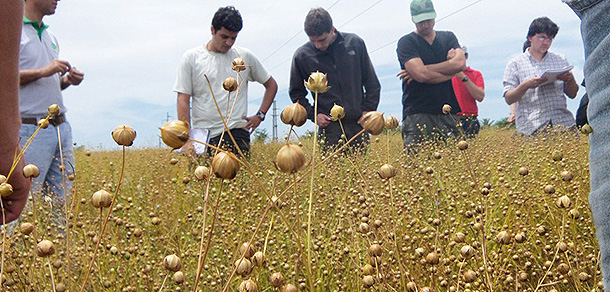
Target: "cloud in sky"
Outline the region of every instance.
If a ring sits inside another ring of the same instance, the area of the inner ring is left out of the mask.
[[[395,51],[397,39],[415,29],[409,15],[409,1],[384,0],[378,1],[353,0],[311,1],[216,1],[212,7],[208,1],[180,0],[171,1],[151,0],[122,1],[63,0],[59,2],[56,15],[46,17],[45,21],[58,38],[61,46],[60,58],[67,60],[87,74],[81,86],[67,89],[64,94],[76,142],[91,148],[110,148],[115,146],[109,134],[116,125],[129,124],[139,131],[135,146],[150,147],[158,145],[158,128],[169,114],[171,120],[176,118],[176,94],[172,91],[180,57],[188,49],[205,43],[209,40],[211,18],[219,6],[234,5],[241,13],[244,20],[244,27],[235,44],[251,49],[279,83],[279,91],[277,96],[278,112],[290,103],[287,91],[291,58],[295,50],[308,40],[303,29],[304,17],[311,7],[328,7],[337,30],[356,33],[364,39],[382,85],[382,97],[379,110],[401,118],[401,93],[400,82],[395,76],[399,69]],[[480,117],[498,120],[508,115],[508,107],[502,99],[502,74],[509,59],[519,54],[530,22],[536,17],[548,16],[561,27],[551,50],[564,54],[575,67],[574,73],[578,80],[582,80],[583,51],[578,18],[561,0],[518,0],[508,1],[486,0],[435,0],[434,4],[438,15],[435,30],[453,30],[461,44],[469,47],[469,65],[482,72],[486,82],[486,100],[480,104]],[[263,87],[255,84],[250,86],[249,113],[255,113],[262,100]],[[260,126],[272,133],[272,123],[270,115]],[[574,112],[578,105],[578,100],[570,100],[568,106]],[[279,137],[286,134],[288,128],[279,123]],[[313,129],[312,123],[307,123],[303,129]]]

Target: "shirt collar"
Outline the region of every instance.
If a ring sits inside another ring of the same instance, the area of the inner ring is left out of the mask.
[[[43,22],[39,23],[36,21],[29,20],[29,19],[24,16],[23,21],[24,25],[27,24],[31,24],[37,32],[38,35],[40,40],[42,39],[42,34],[49,26]]]

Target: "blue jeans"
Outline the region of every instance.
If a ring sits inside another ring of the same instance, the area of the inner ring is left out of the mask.
[[[25,153],[25,162],[28,164],[35,164],[39,169],[40,175],[32,181],[32,192],[39,193],[50,196],[52,200],[53,210],[57,207],[63,208],[67,196],[69,198],[71,183],[67,178],[62,178],[59,143],[57,129],[59,129],[66,175],[74,173],[74,162],[71,127],[68,121],[66,121],[56,126],[50,124],[46,129],[41,129]],[[20,131],[20,146],[22,147],[32,135],[36,129],[36,125],[30,124],[22,124]],[[66,193],[64,193],[64,180],[65,186]]]
[[[605,291],[610,291],[610,181],[608,177],[610,173],[610,135],[610,20],[608,13],[610,9],[610,0],[574,0],[565,1],[576,13],[581,19],[581,30],[585,52],[585,65],[584,70],[587,90],[589,97],[589,106],[587,111],[589,123],[594,132],[590,135],[590,159],[591,191],[589,197],[589,201],[600,247],[601,255],[601,264],[604,281]]]

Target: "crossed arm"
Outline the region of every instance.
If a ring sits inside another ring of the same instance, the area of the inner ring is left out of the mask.
[[[421,58],[413,58],[405,62],[404,65],[405,69],[400,71],[397,75],[405,82],[409,83],[414,80],[420,83],[436,84],[450,80],[454,75],[465,70],[466,68],[465,59],[463,51],[460,47],[456,49],[451,49],[448,53],[448,60],[440,63],[425,65],[424,64]]]

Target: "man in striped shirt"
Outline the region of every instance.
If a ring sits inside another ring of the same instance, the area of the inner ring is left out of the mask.
[[[552,70],[564,68],[570,66],[567,60],[563,55],[548,51],[559,29],[556,24],[546,17],[542,17],[534,20],[530,25],[527,37],[525,52],[509,61],[504,74],[504,90],[503,95],[509,105],[516,103],[516,127],[518,132],[527,135],[531,135],[548,126],[560,125],[567,127],[572,127],[576,124],[572,113],[568,110],[565,95],[573,99],[577,94],[579,88],[571,71],[558,75],[556,81],[544,84],[548,79],[540,76],[547,70]]]

